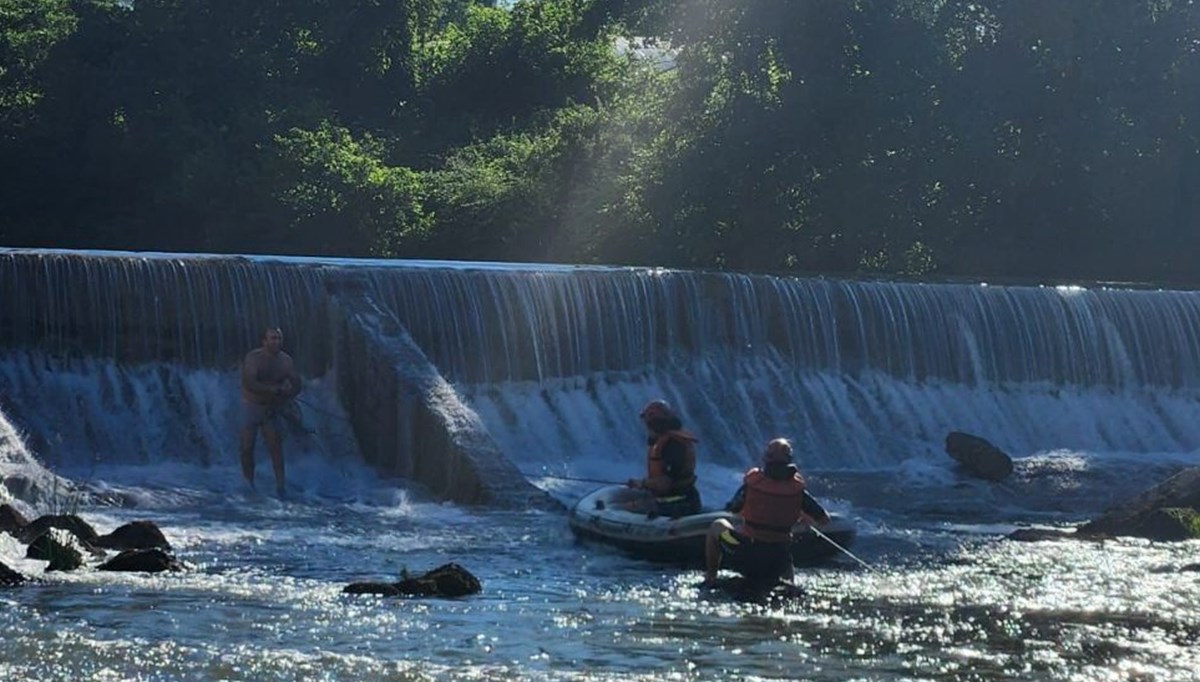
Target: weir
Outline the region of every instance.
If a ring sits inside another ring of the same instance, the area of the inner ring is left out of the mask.
[[[386,473],[409,476],[454,499],[514,499],[515,471],[561,473],[614,462],[636,474],[643,446],[634,415],[643,401],[660,396],[673,401],[701,437],[704,458],[736,468],[750,461],[760,444],[776,434],[793,437],[806,467],[884,469],[910,459],[935,455],[947,430],[978,432],[1018,455],[1061,447],[1124,452],[1188,452],[1200,444],[1194,405],[1200,390],[1200,294],[1184,291],[850,281],[624,268],[3,250],[0,261],[0,407],[26,429],[35,448],[53,438],[46,414],[69,418],[72,386],[101,384],[107,397],[78,401],[85,413],[120,404],[128,415],[157,410],[181,414],[161,442],[192,439],[196,453],[209,452],[231,427],[233,411],[195,386],[224,384],[234,392],[234,369],[267,324],[279,324],[306,378],[332,377],[363,456]],[[508,465],[485,476],[478,469],[490,457],[461,456],[470,450],[502,453]],[[95,451],[114,449],[103,434],[82,435]],[[382,361],[397,384],[368,376]],[[476,492],[459,498],[450,492],[457,485]],[[350,313],[339,292],[354,291]],[[162,446],[133,443],[130,450]]]
[[[444,498],[464,503],[485,503],[524,508],[550,501],[532,490],[514,466],[502,454],[472,410],[461,399],[391,313],[375,305],[362,281],[348,278],[333,284],[332,309],[338,394],[350,417],[366,460],[384,472],[419,481]]]

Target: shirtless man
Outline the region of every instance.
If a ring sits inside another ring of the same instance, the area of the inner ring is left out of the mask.
[[[277,495],[284,496],[284,465],[282,453],[282,433],[286,410],[292,405],[292,401],[301,391],[302,381],[294,366],[292,358],[282,350],[283,336],[280,328],[269,328],[264,331],[261,347],[250,351],[242,362],[241,379],[241,393],[242,403],[240,441],[240,455],[243,474],[252,489],[254,489],[254,451],[257,432],[261,430],[273,464]]]

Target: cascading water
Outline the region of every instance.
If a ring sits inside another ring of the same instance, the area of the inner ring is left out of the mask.
[[[673,402],[700,438],[704,460],[735,470],[752,463],[761,444],[774,435],[794,438],[805,467],[827,470],[882,470],[926,460],[943,464],[940,441],[950,429],[979,433],[1019,456],[1054,450],[1133,453],[1192,452],[1200,441],[1200,423],[1191,417],[1200,387],[1200,295],[1190,292],[841,281],[628,269],[144,255],[7,252],[0,255],[0,276],[8,303],[0,319],[7,356],[0,368],[10,405],[49,459],[143,462],[166,458],[202,462],[231,456],[236,362],[267,324],[279,324],[307,376],[321,376],[332,360],[324,309],[325,283],[348,272],[367,276],[375,300],[392,312],[477,412],[506,455],[523,471],[609,475],[638,468],[643,445],[634,415],[645,400],[662,396]],[[138,419],[137,430],[113,429],[124,419]]]
[[[838,281],[620,269],[599,271],[507,273],[415,270],[374,278],[376,290],[477,408],[491,432],[523,468],[558,474],[611,475],[615,459],[627,473],[639,468],[642,444],[634,414],[647,399],[664,396],[675,404],[701,440],[704,460],[736,471],[753,462],[759,448],[770,436],[792,437],[807,468],[854,471],[951,469],[940,447],[947,432],[960,429],[984,435],[1019,457],[1057,450],[1148,455],[1128,467],[1162,473],[1149,463],[1155,454],[1191,452],[1200,444],[1200,429],[1193,417],[1200,381],[1200,347],[1195,332],[1200,316],[1200,296],[1191,292]]]
[[[1178,291],[845,281],[619,268],[0,250],[0,473],[15,483],[0,494],[46,512],[44,491],[63,475],[137,508],[100,507],[88,512],[102,527],[146,516],[157,519],[194,571],[177,580],[131,583],[92,573],[63,576],[63,595],[40,602],[5,596],[0,678],[106,677],[273,678],[578,678],[580,670],[607,679],[769,677],[906,679],[973,674],[977,678],[1114,679],[1129,674],[1188,680],[1200,635],[1195,589],[1174,578],[1189,546],[1015,546],[995,539],[1018,522],[1068,523],[1077,520],[1195,460],[1200,441],[1200,293]],[[859,522],[857,553],[883,572],[859,575],[849,563],[804,575],[811,597],[796,609],[754,611],[697,601],[688,577],[573,543],[558,514],[449,507],[399,480],[381,480],[363,463],[337,384],[337,325],[330,304],[347,278],[365,282],[370,299],[393,316],[471,410],[504,457],[566,503],[587,489],[555,476],[617,480],[640,474],[645,444],[635,414],[648,399],[666,397],[700,438],[701,490],[709,505],[720,504],[768,437],[791,436],[815,494]],[[286,460],[302,494],[285,504],[244,493],[236,461],[237,363],[267,325],[279,325],[306,378],[305,432],[288,442]],[[430,566],[453,559],[482,574],[484,598],[414,608],[341,598],[340,583]],[[961,479],[941,448],[951,429],[981,434],[1017,457],[1017,475],[1000,485]],[[0,532],[0,560],[34,576],[43,569]]]

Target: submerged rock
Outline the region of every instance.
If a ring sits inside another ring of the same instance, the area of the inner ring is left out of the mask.
[[[343,589],[343,593],[352,594],[376,594],[386,596],[398,596],[402,595],[417,596],[458,597],[480,593],[482,588],[480,581],[466,569],[455,563],[449,563],[415,577],[406,576],[396,583],[363,582],[352,583]]]
[[[132,549],[124,551],[96,568],[101,571],[138,572],[145,572],[154,573],[168,571],[180,571],[185,570],[184,565],[177,559],[160,548],[148,548],[144,549]]]
[[[960,432],[951,432],[946,436],[945,447],[947,454],[958,462],[962,468],[977,477],[993,481],[999,481],[1010,475],[1014,469],[1011,457],[988,441],[980,437]]]
[[[1107,535],[1140,537],[1152,540],[1169,541],[1200,538],[1200,468],[1189,468],[1114,507],[1103,515],[1081,526],[1077,531],[1082,535]]]
[[[704,593],[720,594],[734,601],[744,603],[765,603],[776,604],[805,597],[803,588],[782,580],[766,581],[752,579],[740,576],[720,577],[711,585],[700,584],[700,590]]]
[[[1010,540],[1024,542],[1032,542],[1047,541],[1063,539],[1086,539],[1080,537],[1074,530],[1070,531],[1055,529],[1025,528],[1021,528],[1011,533],[1006,537]]]
[[[342,592],[346,594],[370,594],[384,596],[398,596],[402,595],[395,583],[373,582],[355,582],[344,587]]]

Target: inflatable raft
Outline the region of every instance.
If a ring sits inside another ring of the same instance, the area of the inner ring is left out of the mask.
[[[714,520],[724,518],[737,526],[741,519],[737,515],[723,511],[708,511],[693,515],[674,518],[649,514],[644,510],[649,501],[646,492],[616,485],[598,489],[582,497],[569,514],[569,526],[579,538],[603,542],[620,548],[635,556],[649,560],[702,566],[704,559],[706,531]],[[812,532],[806,524],[798,524],[793,530],[792,554],[795,564],[806,564],[818,562],[839,553],[837,548]],[[831,515],[831,522],[819,530],[844,548],[852,544],[856,534],[853,524],[841,516]]]

